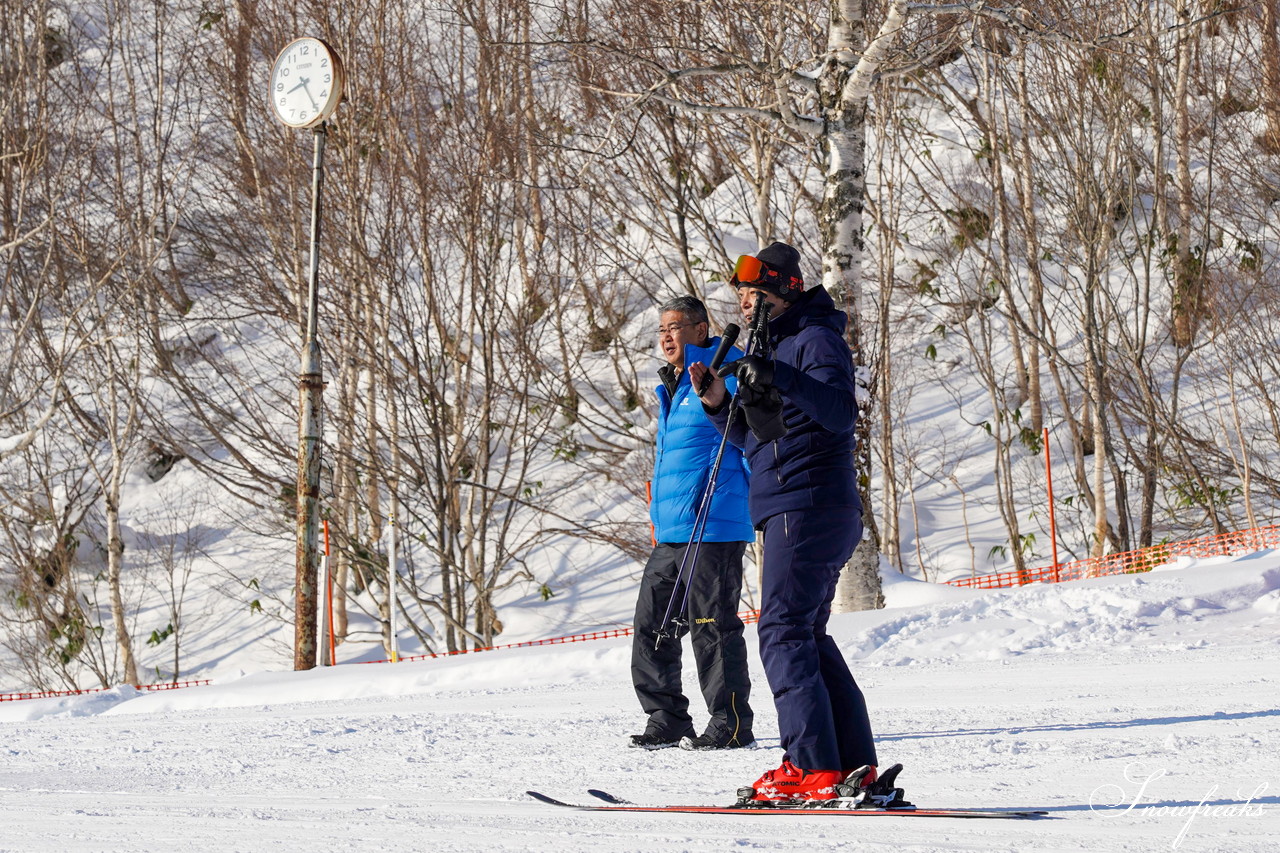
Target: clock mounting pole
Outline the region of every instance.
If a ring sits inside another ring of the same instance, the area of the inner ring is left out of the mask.
[[[323,185],[323,158],[327,133],[327,125],[323,121],[312,128],[313,142],[313,157],[307,325],[303,344],[299,385],[300,401],[297,495],[297,542],[295,596],[295,670],[312,669],[317,661],[318,549],[320,486],[320,454],[323,431],[323,384],[322,352],[318,335],[320,238],[321,234],[321,201]]]
[[[311,128],[313,141],[313,159],[306,326],[302,343],[299,388],[299,423],[296,492],[296,545],[294,669],[312,669],[317,663],[317,636],[320,505],[320,459],[323,436],[323,391],[322,352],[318,335],[320,242],[322,214],[323,158],[327,134],[327,118],[334,113],[344,94],[345,74],[339,54],[322,39],[306,37],[293,40],[278,53],[268,83],[268,101],[276,118],[291,129]]]

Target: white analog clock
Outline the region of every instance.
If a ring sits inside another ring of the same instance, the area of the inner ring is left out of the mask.
[[[319,38],[305,37],[297,39],[285,46],[276,59],[270,78],[269,91],[270,102],[277,117],[286,125],[297,128],[312,127],[330,116],[342,98],[344,81],[341,62],[336,52],[326,43]]]

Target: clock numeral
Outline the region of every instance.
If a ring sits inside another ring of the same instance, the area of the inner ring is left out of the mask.
[[[301,120],[305,120],[307,117],[307,113],[304,111],[300,113],[299,118]]]
[[[320,64],[322,68],[328,67],[329,63],[328,58],[321,58]]]
[[[300,54],[304,56],[310,53],[310,45],[302,45],[300,48]]]
[[[277,92],[283,91],[284,87],[284,85],[281,81],[281,83],[277,83],[276,88],[275,86]]]
[[[281,67],[279,71],[279,77],[285,77],[289,76],[290,72],[287,67]]]
[[[331,82],[331,75],[327,74],[326,73],[323,77],[323,82],[327,83]]]
[[[283,97],[282,96],[279,100],[280,107],[281,106],[285,106],[287,102],[287,98]]]
[[[319,98],[323,99],[327,98],[329,93],[327,89],[320,91]]]

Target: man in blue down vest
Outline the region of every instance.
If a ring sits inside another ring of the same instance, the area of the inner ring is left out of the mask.
[[[853,457],[857,409],[851,351],[843,337],[847,319],[821,285],[805,291],[796,248],[777,241],[754,256],[740,257],[731,283],[737,287],[744,319],[762,297],[774,310],[766,331],[773,358],[752,354],[718,371],[735,377],[745,414],[729,424],[729,388],[701,362],[690,366],[691,381],[700,388],[704,377],[712,376],[701,399],[720,430],[728,429],[728,439],[744,450],[751,468],[750,509],[753,522],[765,534],[759,634],[761,656],[777,708],[783,765],[762,775],[743,796],[762,801],[832,800],[838,796],[835,786],[854,777],[862,787],[877,783],[877,756],[866,704],[844,658],[826,629],[838,576],[862,536],[861,508]]]
[[[698,361],[710,362],[719,338],[708,338],[709,324],[705,306],[693,297],[680,297],[660,306],[658,340],[666,364],[658,372],[662,382],[656,389],[660,408],[650,511],[656,542],[644,571],[637,602],[631,671],[635,690],[648,720],[644,734],[631,736],[630,746],[654,750],[674,746],[695,750],[738,748],[754,743],[744,626],[737,613],[743,573],[742,559],[748,542],[755,538],[747,510],[747,477],[740,449],[726,445],[696,563],[684,571],[692,571],[688,600],[687,624],[709,720],[701,735],[696,734],[681,683],[682,628],[678,633],[663,623],[674,592],[677,596],[671,615],[678,616],[684,586],[676,590],[676,577],[685,556],[721,438],[692,389],[686,365]],[[741,351],[731,348],[728,360],[742,357]],[[672,634],[657,641],[660,631]]]

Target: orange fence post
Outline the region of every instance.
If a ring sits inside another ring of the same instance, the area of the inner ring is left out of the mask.
[[[333,595],[333,584],[332,573],[329,569],[330,546],[329,523],[326,518],[323,523],[324,551],[326,566],[325,578],[326,582],[327,635],[327,640],[329,652],[329,666],[337,665],[336,656],[336,645],[334,628]]]
[[[646,481],[647,506],[651,506],[652,502],[652,481]],[[654,547],[657,543],[656,536],[656,529],[651,520],[651,542]]]

